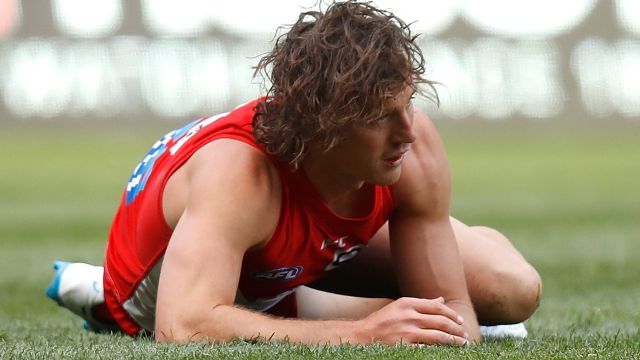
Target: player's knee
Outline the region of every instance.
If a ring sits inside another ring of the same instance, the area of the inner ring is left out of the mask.
[[[483,319],[485,323],[516,323],[528,319],[535,311],[539,304],[542,288],[541,278],[536,270],[529,263],[524,262],[520,264],[505,264],[488,269],[486,274],[488,286],[484,288],[484,299],[479,303],[478,316]]]
[[[542,292],[542,281],[540,276],[536,270],[528,263],[524,263],[513,276],[514,286],[515,287],[513,299],[513,312],[514,322],[518,322],[526,320],[535,312],[539,305]]]
[[[518,322],[528,319],[538,308],[542,291],[542,280],[537,271],[527,262],[519,256],[510,256],[486,265],[483,284],[490,284],[485,289],[484,293],[485,299],[484,303],[492,322],[499,323]],[[473,231],[480,235],[511,247],[510,241],[501,233],[493,228],[482,226],[474,226]]]

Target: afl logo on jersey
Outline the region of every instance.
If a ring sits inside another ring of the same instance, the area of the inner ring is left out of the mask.
[[[291,280],[295,278],[302,273],[304,267],[300,266],[294,266],[292,267],[287,267],[275,269],[256,272],[253,275],[253,277],[258,279],[273,280],[282,280],[287,281]]]

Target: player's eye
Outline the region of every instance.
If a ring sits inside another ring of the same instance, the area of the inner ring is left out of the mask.
[[[383,123],[388,120],[388,115],[385,115],[375,120],[376,123]]]

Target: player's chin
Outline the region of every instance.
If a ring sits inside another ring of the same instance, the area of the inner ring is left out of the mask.
[[[379,173],[371,183],[376,185],[385,186],[389,186],[394,184],[400,179],[401,171],[400,167],[392,169],[384,169],[386,170]]]

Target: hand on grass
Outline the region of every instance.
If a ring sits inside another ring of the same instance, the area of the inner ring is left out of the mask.
[[[366,342],[373,342],[378,341],[391,345],[399,343],[412,344],[430,344],[462,346],[468,344],[468,337],[462,325],[464,320],[453,310],[446,305],[443,298],[427,299],[404,297],[391,303],[360,321],[359,335]]]

